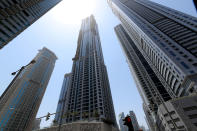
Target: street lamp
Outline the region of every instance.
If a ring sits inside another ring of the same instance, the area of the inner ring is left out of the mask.
[[[17,73],[17,74],[0,97],[0,101],[15,81],[19,75],[23,71],[23,69],[25,69],[26,67],[29,66],[30,64],[33,64],[37,62],[35,60],[33,60],[29,63],[27,65],[21,67],[20,69],[14,72],[11,73],[11,75],[15,75]],[[18,73],[17,72],[18,72]]]
[[[30,66],[28,65],[33,64],[37,61],[33,60],[28,64],[26,65],[21,67],[20,69],[16,71],[11,73],[11,75],[15,75],[18,71],[19,73],[20,75],[20,72],[24,69],[26,68],[24,67]]]
[[[12,73],[11,73],[11,75],[15,75],[17,73],[17,74],[8,86],[5,91],[3,92],[3,94],[0,96],[0,101],[4,96],[10,88],[12,85],[23,70],[23,69],[25,69],[25,67],[29,66],[30,64],[33,64],[37,62],[35,60],[33,60],[29,63],[27,65],[21,67],[20,69]],[[14,107],[10,107],[9,110],[15,110],[18,111],[18,110],[16,110]],[[4,125],[3,128],[1,128],[2,129],[4,128]],[[17,72],[18,72],[18,73]]]

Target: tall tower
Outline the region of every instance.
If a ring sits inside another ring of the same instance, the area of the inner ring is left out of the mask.
[[[0,127],[1,131],[14,130],[30,130],[32,129],[32,125],[36,116],[39,107],[44,94],[51,75],[54,68],[55,62],[57,58],[54,53],[46,48],[41,49],[43,50],[39,50],[39,52],[35,58],[33,59],[37,62],[36,63],[28,66],[18,75],[16,77],[12,84],[6,90],[2,95],[0,99]]]
[[[124,121],[123,120],[125,117],[124,112],[123,112],[119,114],[119,121],[120,131],[128,131],[128,128],[125,124],[124,126]]]
[[[138,90],[141,96],[145,106],[148,106],[145,111],[145,114],[148,119],[153,120],[149,123],[153,123],[156,121],[157,115],[158,106],[164,102],[169,100],[172,98],[171,97],[154,72],[151,68],[151,67],[141,53],[132,40],[121,25],[119,25],[115,27],[115,31],[120,42],[123,50],[125,53],[129,66],[135,80],[137,87]],[[153,118],[148,118],[151,117]]]
[[[197,18],[191,16],[158,4],[145,0],[108,0],[108,2],[111,7],[113,11],[118,17],[122,23],[123,27],[131,38],[138,49],[149,64],[154,72],[170,95],[174,97],[184,96],[197,91]]]
[[[162,121],[163,118],[159,116],[159,112],[158,108],[165,110],[165,115],[171,117],[170,106],[168,106],[169,100],[173,99],[176,97],[180,97],[189,95],[197,91],[197,56],[196,52],[197,42],[197,29],[196,18],[149,1],[141,0],[107,0],[114,13],[118,16],[122,24],[115,27],[115,31],[127,58],[127,60],[141,96],[143,100],[143,106],[149,127],[152,130],[162,131],[166,129],[166,124]],[[178,119],[169,118],[172,120],[167,122],[170,130],[185,129],[189,127],[191,123],[187,122],[180,114]],[[177,123],[181,120],[186,125],[182,126]],[[196,106],[193,102],[190,106]]]
[[[135,114],[134,111],[130,111],[129,114],[131,118],[132,123],[133,125],[134,131],[139,131],[139,125]]]
[[[65,105],[66,107],[65,103],[67,91],[71,81],[72,75],[70,72],[69,74],[65,74],[64,77],[64,78],[61,91],[60,94],[58,103],[57,110],[56,109],[57,114],[55,116],[55,121],[58,123],[63,123],[61,122],[65,123],[66,122],[64,118],[63,120],[62,118],[66,112],[64,111]]]
[[[101,121],[105,122],[110,123],[116,126],[116,122],[113,104],[112,99],[109,82],[106,67],[104,62],[98,30],[98,27],[95,20],[94,16],[90,16],[82,21],[81,29],[79,33],[77,50],[74,58],[73,59],[73,65],[71,75],[72,75],[70,81],[66,81],[69,83],[69,87],[65,86],[61,88],[67,88],[67,93],[65,97],[65,104],[64,109],[63,122],[68,123],[78,121]],[[62,91],[64,90],[66,89],[62,89]]]
[[[4,47],[5,45],[19,34],[33,23],[58,3],[62,0],[1,0],[0,3],[0,49]]]

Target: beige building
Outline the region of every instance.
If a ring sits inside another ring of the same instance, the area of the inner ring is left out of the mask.
[[[159,118],[164,126],[165,130],[166,131],[196,131],[197,129],[197,94],[193,94],[193,95],[180,98],[177,98],[169,101],[159,106],[158,113]]]

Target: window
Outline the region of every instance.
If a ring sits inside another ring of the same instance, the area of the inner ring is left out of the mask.
[[[197,63],[192,64],[197,67]]]
[[[195,123],[194,124],[197,128],[197,123]]]
[[[191,107],[186,107],[182,109],[185,111],[185,112],[195,110],[197,110],[197,106],[189,106]],[[192,89],[191,87],[190,91]]]
[[[26,10],[21,11],[28,17],[30,16],[26,11]]]
[[[193,69],[192,71],[191,69],[190,73],[194,73]]]
[[[181,51],[178,53],[183,54],[183,52]]]
[[[173,53],[175,52],[170,51],[168,52],[173,56],[177,56]]]
[[[187,55],[183,55],[183,57],[187,58],[188,56]]]
[[[189,115],[187,116],[191,119],[196,119],[197,118],[197,114],[191,114],[193,115]]]
[[[194,61],[192,59],[188,59],[189,63],[190,62]]]
[[[17,1],[16,0],[12,0],[13,3],[16,4],[17,4]]]
[[[175,59],[179,61],[180,59],[181,58],[177,58]]]
[[[181,65],[187,69],[189,69],[189,65],[188,67],[184,62],[181,62]]]

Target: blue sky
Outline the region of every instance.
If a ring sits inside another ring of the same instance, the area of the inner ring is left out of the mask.
[[[63,9],[68,8],[67,4],[69,0],[64,0],[60,3],[23,32],[0,51],[0,59],[1,63],[0,68],[1,75],[0,76],[0,93],[1,95],[13,78],[10,74],[18,69],[23,65],[29,63],[41,48],[45,46],[56,54],[58,58],[52,75],[40,107],[37,117],[45,115],[49,112],[52,113],[56,111],[57,104],[63,80],[64,73],[70,73],[72,66],[72,59],[75,54],[79,29],[80,29],[81,17],[85,17],[89,15],[88,13],[83,15],[78,16],[84,9],[79,6],[71,6],[70,11]],[[106,0],[91,0],[97,2],[94,5],[95,8],[90,10],[94,15],[98,24],[104,57],[105,63],[107,67],[115,110],[117,117],[120,112],[128,113],[132,109],[136,114],[139,124],[147,126],[144,117],[144,113],[142,107],[142,101],[129,70],[126,60],[114,32],[114,27],[121,22],[117,19],[114,15],[108,5]],[[197,17],[196,12],[191,0],[151,0],[156,2],[178,10]],[[52,119],[46,122],[43,119],[42,126],[48,126]]]

